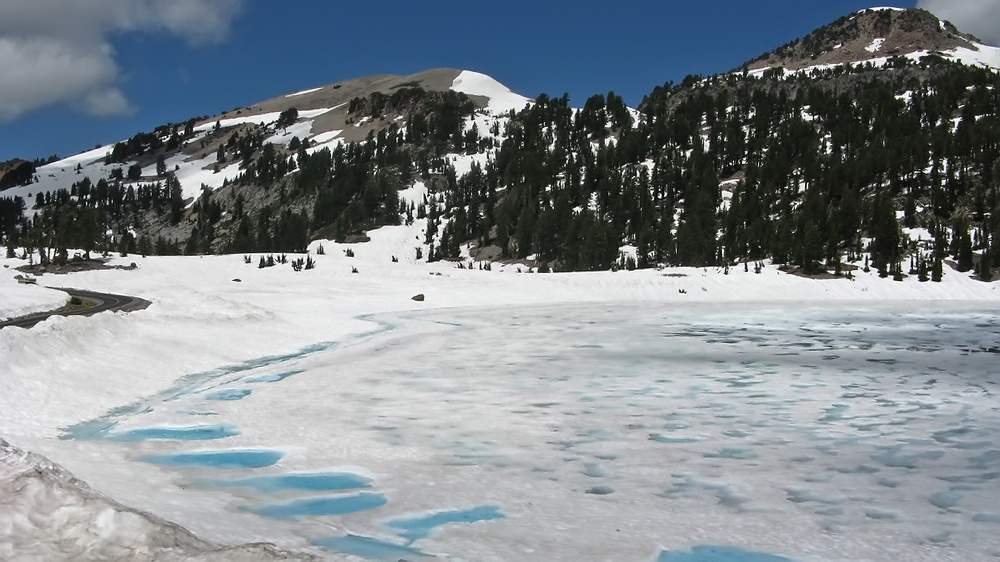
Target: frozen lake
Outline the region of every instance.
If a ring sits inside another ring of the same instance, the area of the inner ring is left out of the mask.
[[[271,541],[288,548],[392,560],[430,555],[459,560],[592,560],[688,562],[744,561],[995,560],[1000,547],[1000,306],[918,303],[879,305],[581,305],[507,309],[458,309],[372,317],[369,334],[185,377],[169,390],[66,429],[63,437],[78,455],[103,459],[106,478],[92,483],[124,503],[162,515],[214,541]]]

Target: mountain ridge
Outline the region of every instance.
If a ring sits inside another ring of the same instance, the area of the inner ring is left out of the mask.
[[[918,60],[921,56],[934,55],[960,59],[967,58],[974,62],[998,68],[1000,63],[996,47],[985,45],[974,36],[960,32],[953,24],[919,8],[872,8],[847,15],[804,36],[787,43],[740,66],[736,70],[758,71],[763,69],[781,67],[791,70],[800,70],[813,67],[863,62],[900,56],[910,56]],[[981,60],[968,54],[987,52]]]
[[[211,126],[215,121],[275,113],[294,107],[299,111],[324,110],[316,119],[313,126],[313,135],[339,129],[345,131],[347,141],[363,141],[369,132],[376,128],[372,125],[355,127],[348,130],[348,110],[346,106],[355,97],[366,97],[376,92],[391,93],[402,88],[420,88],[430,91],[447,91],[463,71],[449,68],[438,68],[404,76],[400,75],[382,74],[346,80],[274,97],[243,108],[239,108],[199,122],[197,126]],[[487,100],[481,96],[470,96],[478,106],[485,107]]]

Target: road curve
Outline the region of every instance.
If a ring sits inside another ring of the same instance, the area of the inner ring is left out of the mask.
[[[128,296],[94,292],[69,288],[47,287],[52,289],[64,291],[72,297],[77,297],[82,303],[78,305],[68,305],[55,310],[27,315],[0,322],[0,328],[11,326],[30,328],[53,315],[67,316],[74,315],[90,315],[109,310],[116,311],[132,311],[145,309],[149,306],[150,302],[140,298]]]

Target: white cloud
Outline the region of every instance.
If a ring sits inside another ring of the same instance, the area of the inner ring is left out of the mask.
[[[954,24],[960,31],[975,35],[984,42],[994,45],[1000,44],[1000,0],[919,0],[917,7],[928,10],[937,16]]]
[[[119,72],[106,45],[98,45],[96,49],[78,49],[70,43],[59,39],[42,37],[20,38],[0,37],[0,76],[4,77],[0,82],[0,119],[12,120],[34,109],[57,103],[68,102],[86,112],[98,115],[122,114],[130,110],[123,94],[113,85]]]
[[[68,2],[64,0],[0,0],[0,120],[9,121],[42,107],[65,103],[91,114],[101,116],[124,114],[132,109],[119,85],[120,73],[107,35],[122,32],[162,32],[177,36],[195,44],[213,43],[225,39],[231,21],[239,11],[244,0],[93,0]]]
[[[186,38],[196,43],[211,43],[222,39],[227,34],[230,22],[239,10],[243,0],[149,0],[145,1],[125,0],[118,0],[110,3],[119,4],[117,12],[122,29],[160,29]]]

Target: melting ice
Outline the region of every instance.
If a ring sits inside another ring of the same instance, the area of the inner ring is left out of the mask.
[[[207,518],[261,517],[275,534],[258,539],[393,560],[424,555],[517,560],[592,559],[684,561],[989,560],[1000,553],[1000,418],[996,397],[1000,380],[1000,314],[993,308],[922,304],[779,307],[763,305],[634,306],[582,305],[514,310],[455,310],[381,319],[388,331],[187,379],[169,393],[82,424],[66,437],[93,437],[81,443],[138,475],[167,472],[176,497],[210,495],[226,504],[219,513],[185,513],[177,523],[212,530]],[[193,414],[211,412],[213,425],[199,425]]]

